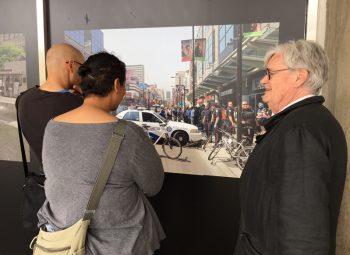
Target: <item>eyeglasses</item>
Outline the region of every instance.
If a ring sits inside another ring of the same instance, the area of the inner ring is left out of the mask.
[[[278,72],[289,70],[291,70],[290,68],[275,70],[271,70],[268,68],[264,69],[264,71],[265,75],[269,78],[267,79],[270,80],[272,75]]]
[[[79,65],[83,65],[83,64],[77,61],[73,60],[73,62]],[[68,61],[64,62],[67,64],[70,62]]]

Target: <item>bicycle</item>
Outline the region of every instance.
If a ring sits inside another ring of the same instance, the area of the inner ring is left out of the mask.
[[[243,169],[254,147],[249,145],[249,146],[246,145],[247,141],[245,137],[243,137],[242,141],[238,142],[236,138],[232,135],[228,133],[221,129],[218,130],[223,134],[222,138],[214,147],[210,153],[208,157],[208,160],[213,160],[217,155],[222,148],[224,148],[231,158],[236,161],[236,164],[239,168],[241,170]]]
[[[182,153],[182,146],[180,142],[176,139],[174,137],[170,137],[165,128],[165,124],[160,124],[161,135],[158,136],[158,135],[149,131],[158,130],[158,128],[152,128],[152,127],[145,124],[143,124],[142,127],[152,142],[155,140],[153,144],[155,145],[160,141],[162,141],[162,148],[164,153],[168,158],[173,159],[177,159]]]

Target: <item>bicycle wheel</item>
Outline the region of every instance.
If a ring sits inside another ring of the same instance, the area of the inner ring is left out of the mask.
[[[240,170],[243,170],[244,167],[249,157],[249,156],[253,150],[253,147],[244,147],[240,149],[239,149],[236,154],[235,156],[236,158],[236,163]]]
[[[206,138],[206,139],[202,141],[202,147],[201,145],[202,149],[206,150],[205,149],[209,142],[209,137]]]
[[[214,159],[216,155],[217,155],[220,150],[222,146],[221,143],[218,143],[218,144],[214,146],[214,147],[210,153],[208,157],[208,160],[210,160]]]
[[[167,138],[162,145],[162,147],[163,151],[168,158],[172,159],[176,159],[181,155],[182,151],[182,147],[180,142],[176,139],[172,137]]]
[[[202,145],[202,149],[206,150],[204,149],[210,144],[208,143],[212,143],[213,139],[214,140],[212,136],[212,132],[210,132],[208,136],[206,135],[205,134],[205,139],[203,139]]]

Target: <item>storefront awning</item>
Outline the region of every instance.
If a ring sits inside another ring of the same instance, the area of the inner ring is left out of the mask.
[[[251,37],[245,38],[242,44],[242,75],[247,76],[263,68],[264,62],[264,57],[267,51],[273,46],[277,44],[278,40],[278,36],[279,32],[277,27],[274,29],[268,29],[264,34],[259,37]],[[214,69],[213,72],[206,76],[198,85],[195,91],[195,97],[198,98],[203,96],[207,93],[213,90],[219,91],[221,87],[226,85],[236,80],[237,70],[237,49],[236,49]],[[190,99],[192,98],[192,93],[186,97]]]

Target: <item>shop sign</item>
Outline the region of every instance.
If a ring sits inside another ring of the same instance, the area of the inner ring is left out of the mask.
[[[224,91],[220,92],[220,96],[223,97],[221,96],[225,96],[233,94],[233,90],[231,87],[231,89]]]

